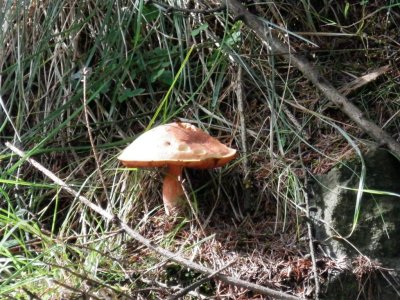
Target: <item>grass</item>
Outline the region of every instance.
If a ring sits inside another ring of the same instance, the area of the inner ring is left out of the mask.
[[[295,279],[285,273],[292,260],[301,263],[309,245],[302,239],[306,232],[298,212],[304,200],[303,181],[307,168],[313,174],[325,173],[343,158],[357,155],[354,145],[362,147],[367,139],[345,116],[325,102],[305,78],[289,65],[275,56],[239,21],[234,23],[223,11],[212,15],[172,13],[141,1],[124,1],[112,2],[58,0],[54,1],[26,1],[19,5],[5,0],[0,9],[0,113],[0,148],[6,140],[18,145],[92,201],[118,216],[155,243],[217,269],[232,260],[236,262],[225,271],[233,275],[263,284],[272,284],[288,292],[300,293],[312,272]],[[197,280],[199,275],[167,263],[120,232],[115,224],[106,222],[5,148],[0,149],[0,299],[54,299],[83,297],[148,299],[165,298],[168,293]],[[389,2],[384,6],[354,1],[344,5],[315,1],[283,2],[279,4],[260,3],[252,9],[292,35],[291,45],[314,62],[336,87],[340,87],[371,69],[398,60],[395,40],[399,23],[396,3]],[[248,158],[247,167],[242,158],[222,169],[209,171],[187,170],[185,178],[189,195],[196,200],[195,211],[197,218],[174,223],[164,216],[160,195],[162,174],[153,170],[124,170],[115,156],[141,132],[155,125],[168,122],[175,118],[192,122],[241,152],[241,131],[246,129]],[[366,112],[370,118],[395,136],[400,132],[398,80],[394,63],[392,72],[350,95],[350,99]],[[205,297],[226,295],[238,300],[243,291],[211,280],[201,291]],[[245,89],[244,111],[246,128],[240,127],[236,91],[240,79]],[[83,67],[90,68],[85,96],[82,81]],[[92,134],[100,164],[97,168],[88,131]],[[250,170],[247,182],[243,181],[245,168]],[[243,79],[237,76],[239,65],[243,71]],[[256,299],[257,295],[246,293],[244,297]],[[84,111],[84,95],[88,102]]]

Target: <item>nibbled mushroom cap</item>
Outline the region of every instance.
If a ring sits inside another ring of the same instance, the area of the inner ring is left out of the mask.
[[[154,128],[142,134],[121,153],[118,158],[126,167],[160,167],[172,165],[203,169],[221,167],[236,157],[236,150],[226,146],[200,129],[188,123],[175,122],[163,125]]]

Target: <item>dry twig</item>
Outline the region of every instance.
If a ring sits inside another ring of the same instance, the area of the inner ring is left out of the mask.
[[[353,92],[354,91],[375,80],[382,75],[386,73],[390,70],[390,65],[386,65],[386,66],[381,67],[369,72],[366,74],[360,77],[358,77],[352,81],[346,84],[339,89],[339,91],[342,95],[346,96]]]
[[[213,273],[195,282],[178,292],[172,295],[167,299],[171,300],[174,300],[179,299],[190,292],[217,275],[227,268],[231,266],[237,260],[234,260],[229,263],[216,271]]]
[[[82,71],[83,80],[83,97],[84,111],[85,121],[88,132],[88,134],[94,157],[97,169],[98,169],[100,180],[101,181],[104,192],[107,199],[110,200],[108,196],[106,184],[105,185],[105,180],[102,172],[99,158],[94,141],[93,135],[92,134],[92,130],[90,125],[88,108],[87,97],[87,79],[89,75],[90,71],[90,69],[86,67],[84,67]]]
[[[238,112],[239,116],[240,128],[241,139],[242,145],[242,157],[244,178],[243,179],[244,187],[244,191],[243,200],[246,208],[250,205],[250,194],[248,189],[250,185],[249,177],[250,173],[248,155],[247,143],[246,126],[246,122],[244,110],[243,100],[244,96],[243,86],[242,65],[238,64],[237,76],[236,81],[236,93]]]
[[[310,208],[308,195],[307,191],[308,185],[307,173],[305,173],[305,178],[304,189],[302,188],[303,192],[306,209],[307,225],[308,234],[309,242],[310,253],[312,264],[312,269],[314,278],[315,286],[315,295],[314,299],[319,300],[320,288],[319,276],[318,274],[315,255],[314,241],[312,224],[311,223]]]
[[[236,87],[236,94],[238,111],[241,131],[242,149],[243,165],[244,177],[244,181],[246,181],[249,175],[248,159],[247,154],[248,156],[247,145],[246,126],[244,110],[243,99],[244,94],[243,89],[242,67],[239,64],[237,72]]]
[[[257,293],[269,296],[276,299],[291,300],[299,300],[302,298],[278,291],[256,284],[233,277],[217,273],[212,269],[203,266],[187,259],[177,254],[163,248],[155,244],[143,236],[133,229],[126,223],[119,219],[117,216],[110,213],[93,203],[91,201],[74,190],[65,182],[59,178],[53,173],[35,160],[27,157],[25,153],[13,145],[6,141],[6,146],[15,153],[24,159],[50,179],[79,200],[83,204],[87,206],[95,212],[102,216],[106,221],[113,222],[127,233],[131,237],[141,244],[147,247],[162,256],[183,266],[201,273],[209,275],[215,274],[215,278],[217,278],[226,283],[250,290]]]
[[[71,286],[57,280],[53,279],[53,282],[58,285],[64,288],[73,292],[81,295],[82,299],[89,299],[100,300],[102,299],[98,297],[92,293],[86,292]]]

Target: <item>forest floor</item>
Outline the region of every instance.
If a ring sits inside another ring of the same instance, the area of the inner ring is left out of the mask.
[[[308,183],[314,176],[325,174],[341,161],[358,158],[358,149],[387,146],[357,124],[353,117],[332,102],[293,62],[290,55],[300,56],[337,91],[362,112],[362,116],[398,142],[400,138],[400,85],[399,52],[400,4],[388,0],[384,6],[377,1],[297,1],[263,2],[243,1],[250,13],[264,24],[267,35],[290,47],[285,55],[280,55],[252,29],[249,23],[225,8],[209,11],[220,6],[219,1],[182,1],[180,8],[173,6],[176,1],[103,1],[42,0],[15,5],[9,0],[0,5],[0,132],[0,299],[166,299],[207,276],[160,254],[134,239],[116,222],[107,220],[27,161],[27,157],[33,158],[67,183],[69,187],[146,238],[152,244],[221,273],[281,292],[288,296],[315,298],[316,283],[323,288],[328,279],[345,268],[341,261],[326,256],[316,243],[312,244],[316,255],[311,255],[306,202],[309,196]],[[184,170],[184,186],[192,205],[191,214],[184,218],[166,217],[161,198],[163,171],[152,169],[125,169],[116,158],[122,149],[147,129],[176,119],[196,125],[238,151],[239,157],[225,167],[213,170]],[[184,299],[271,299],[268,295],[228,283],[214,274],[198,287],[185,291]],[[361,259],[347,267],[359,279],[361,290],[368,275]],[[6,141],[27,152],[23,159],[3,145]]]

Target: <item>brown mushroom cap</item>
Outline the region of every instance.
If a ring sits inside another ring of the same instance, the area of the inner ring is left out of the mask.
[[[178,122],[162,125],[154,128],[142,134],[121,153],[118,158],[126,167],[149,167],[178,166],[203,169],[221,167],[236,157],[236,150],[226,146],[200,129],[188,123],[183,123]]]

